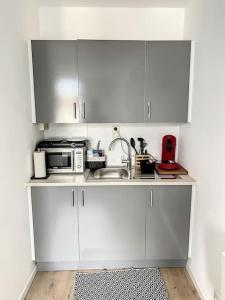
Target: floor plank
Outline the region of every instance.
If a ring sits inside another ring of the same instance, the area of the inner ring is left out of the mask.
[[[161,268],[161,274],[166,284],[168,290],[169,296],[171,300],[200,300],[200,298],[190,278],[186,269],[184,268]]]
[[[72,300],[73,296],[74,288],[73,289],[74,281],[75,271],[58,271],[54,272],[38,272],[35,277],[30,289],[26,297],[26,300]],[[170,300],[200,300],[196,290],[185,268],[161,268],[161,273],[164,280],[166,284],[170,298]]]

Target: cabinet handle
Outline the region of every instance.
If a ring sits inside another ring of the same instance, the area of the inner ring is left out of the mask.
[[[86,113],[85,102],[83,102],[82,105],[83,119],[87,118],[86,117]]]
[[[147,109],[148,119],[151,119],[151,102],[148,102],[147,105]]]
[[[81,193],[82,191],[82,205],[84,208],[84,190],[82,189]]]
[[[154,191],[150,190],[150,207],[153,207],[153,192]]]
[[[77,113],[76,102],[74,102],[74,114],[75,120],[77,117]]]
[[[72,206],[74,207],[75,202],[74,199],[74,195],[75,197],[74,193],[74,189],[72,189]]]
[[[72,150],[71,155],[71,165],[73,172],[74,170],[74,158],[75,160],[74,150]]]

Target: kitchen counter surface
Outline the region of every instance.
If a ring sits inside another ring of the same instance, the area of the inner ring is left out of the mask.
[[[155,179],[130,179],[132,180],[124,179],[108,179],[92,180],[88,180],[89,170],[87,170],[82,174],[78,175],[78,174],[74,175],[70,174],[54,174],[50,175],[47,179],[41,180],[33,179],[27,182],[26,186],[30,187],[35,186],[120,186],[135,185],[139,186],[158,185],[195,185],[196,181],[188,175],[180,175],[175,179],[163,179],[159,178],[157,173]]]

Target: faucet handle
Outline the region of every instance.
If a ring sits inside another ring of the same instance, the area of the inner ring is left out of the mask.
[[[127,159],[122,159],[122,161],[120,162],[124,163],[128,163],[130,161]]]

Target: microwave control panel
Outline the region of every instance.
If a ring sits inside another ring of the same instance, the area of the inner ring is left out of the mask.
[[[75,173],[80,173],[84,172],[84,149],[82,148],[75,148],[74,151],[74,169]]]

